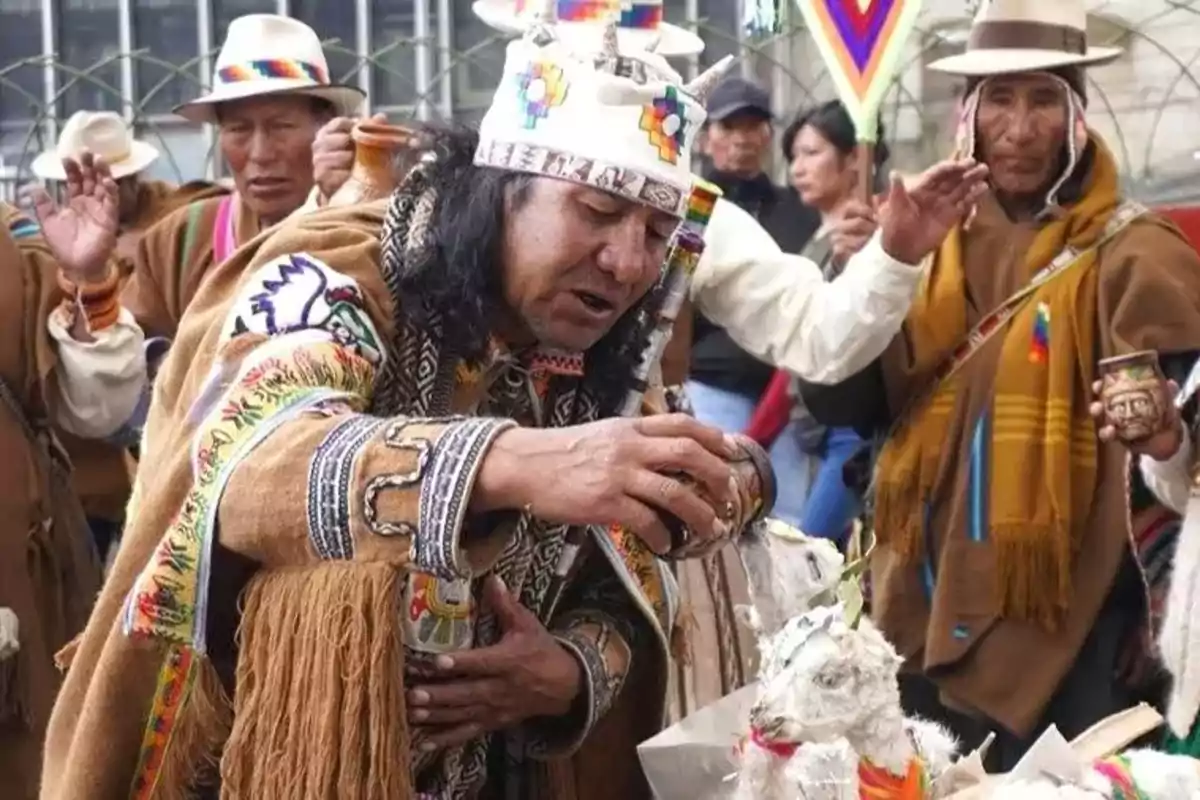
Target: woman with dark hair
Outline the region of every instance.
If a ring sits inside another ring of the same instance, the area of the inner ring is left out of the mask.
[[[784,157],[789,161],[791,181],[804,204],[819,211],[822,223],[803,253],[820,266],[827,279],[835,278],[849,257],[863,246],[873,231],[873,215],[862,212],[863,199],[858,196],[861,157],[854,124],[842,103],[836,100],[805,110],[785,129],[781,142]],[[843,469],[849,460],[864,449],[864,441],[850,428],[825,428],[808,414],[790,373],[778,371],[757,412],[750,433],[761,441],[778,436],[790,420],[790,432],[799,437],[801,449],[821,462],[814,471],[811,487],[793,487],[791,491],[803,491],[806,498],[800,524],[805,533],[845,543],[846,534],[860,507],[860,496],[843,480]],[[888,155],[880,122],[873,161],[875,184]]]

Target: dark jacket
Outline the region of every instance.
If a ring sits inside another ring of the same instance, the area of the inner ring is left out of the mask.
[[[752,215],[775,240],[784,252],[800,253],[820,226],[819,213],[804,205],[792,189],[775,186],[765,174],[748,181],[708,169],[704,177],[722,189],[724,197]],[[756,400],[761,396],[773,374],[773,367],[756,359],[738,346],[724,330],[697,313],[693,331],[690,373],[691,379],[710,386],[736,392]]]

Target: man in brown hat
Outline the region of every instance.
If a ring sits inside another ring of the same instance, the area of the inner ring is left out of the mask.
[[[901,334],[872,368],[833,390],[806,386],[808,405],[825,424],[852,424],[866,432],[889,432],[877,463],[875,521],[879,545],[874,566],[874,618],[909,662],[904,685],[907,711],[949,722],[970,747],[991,729],[999,733],[990,766],[1010,769],[1041,730],[1054,723],[1067,738],[1140,699],[1141,689],[1126,666],[1130,643],[1144,642],[1148,612],[1138,555],[1166,524],[1163,510],[1128,488],[1128,463],[1122,447],[1098,442],[1089,408],[1097,358],[1155,349],[1165,363],[1188,363],[1200,346],[1200,258],[1173,225],[1122,198],[1117,163],[1105,144],[1086,124],[1083,67],[1115,59],[1118,50],[1087,46],[1083,3],[998,0],[984,5],[973,25],[967,51],[931,66],[968,79],[959,134],[960,155],[975,155],[990,169],[992,189],[969,220],[954,229],[938,251]]]

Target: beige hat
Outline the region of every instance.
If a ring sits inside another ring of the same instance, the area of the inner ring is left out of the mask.
[[[231,23],[215,65],[212,89],[209,94],[175,108],[174,113],[195,122],[216,122],[215,106],[220,103],[269,94],[294,93],[317,97],[331,102],[339,115],[350,116],[356,113],[366,94],[356,87],[331,84],[327,65],[321,42],[313,29],[298,20],[278,15],[253,14],[236,18]]]
[[[663,21],[664,9],[662,0],[551,0],[558,23],[557,32],[559,38],[576,46],[598,45],[603,26],[611,20],[617,24],[620,44],[624,51],[643,49],[651,45],[658,54],[665,56],[686,56],[701,53],[705,46],[704,41],[693,32]],[[528,27],[544,3],[539,0],[475,0],[472,11],[490,27],[509,34],[519,34]]]
[[[120,115],[114,112],[79,111],[72,115],[63,127],[54,150],[40,153],[30,166],[35,175],[44,180],[66,181],[66,176],[62,161],[66,158],[78,159],[86,150],[102,158],[109,165],[113,178],[117,179],[140,172],[150,166],[159,156],[159,151],[150,144],[134,139],[132,132]]]
[[[985,0],[972,23],[965,52],[939,60],[929,65],[932,70],[966,76],[981,76],[1047,70],[1069,66],[1081,66],[1105,63],[1118,57],[1122,51],[1119,47],[1088,47],[1086,30],[1087,16],[1082,0]]]

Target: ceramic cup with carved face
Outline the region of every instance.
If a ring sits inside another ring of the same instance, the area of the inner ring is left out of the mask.
[[[1166,423],[1168,398],[1164,389],[1164,381],[1156,353],[1152,351],[1141,351],[1127,355],[1105,359],[1100,362],[1101,388],[1100,396],[1106,422],[1114,427],[1119,438],[1127,443],[1141,441],[1161,431]]]

